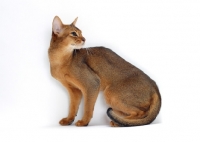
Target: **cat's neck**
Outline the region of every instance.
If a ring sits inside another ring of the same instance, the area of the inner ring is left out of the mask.
[[[69,64],[73,55],[73,48],[69,47],[60,48],[56,48],[50,47],[49,50],[49,58],[51,66],[57,66],[65,64]]]

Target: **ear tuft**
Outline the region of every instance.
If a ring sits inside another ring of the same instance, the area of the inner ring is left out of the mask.
[[[77,21],[78,17],[74,18],[76,19],[70,24],[73,25],[74,25],[74,27]]]
[[[52,29],[55,35],[56,33],[56,35],[60,34],[61,30],[62,32],[63,24],[61,20],[58,16],[55,16],[53,20]]]

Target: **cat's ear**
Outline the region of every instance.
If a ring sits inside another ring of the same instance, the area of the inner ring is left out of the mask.
[[[73,25],[74,25],[74,27],[77,21],[78,17],[74,18],[76,19],[70,24]]]
[[[63,28],[63,24],[61,20],[58,16],[55,16],[53,20],[52,29],[55,35],[56,33],[56,35],[60,34]]]

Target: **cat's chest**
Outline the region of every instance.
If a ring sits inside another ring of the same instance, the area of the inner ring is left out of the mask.
[[[55,66],[51,66],[51,74],[55,79],[60,80],[66,79],[68,76],[67,70],[63,67],[58,65],[53,65]]]
[[[60,80],[64,79],[67,75],[68,73],[67,74],[68,68],[67,70],[69,62],[68,63],[65,57],[65,56],[62,55],[57,53],[53,53],[55,54],[50,55],[50,65],[51,75],[56,79]]]

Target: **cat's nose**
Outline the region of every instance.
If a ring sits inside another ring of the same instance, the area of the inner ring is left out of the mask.
[[[84,43],[86,39],[83,37],[82,36],[82,40]]]

